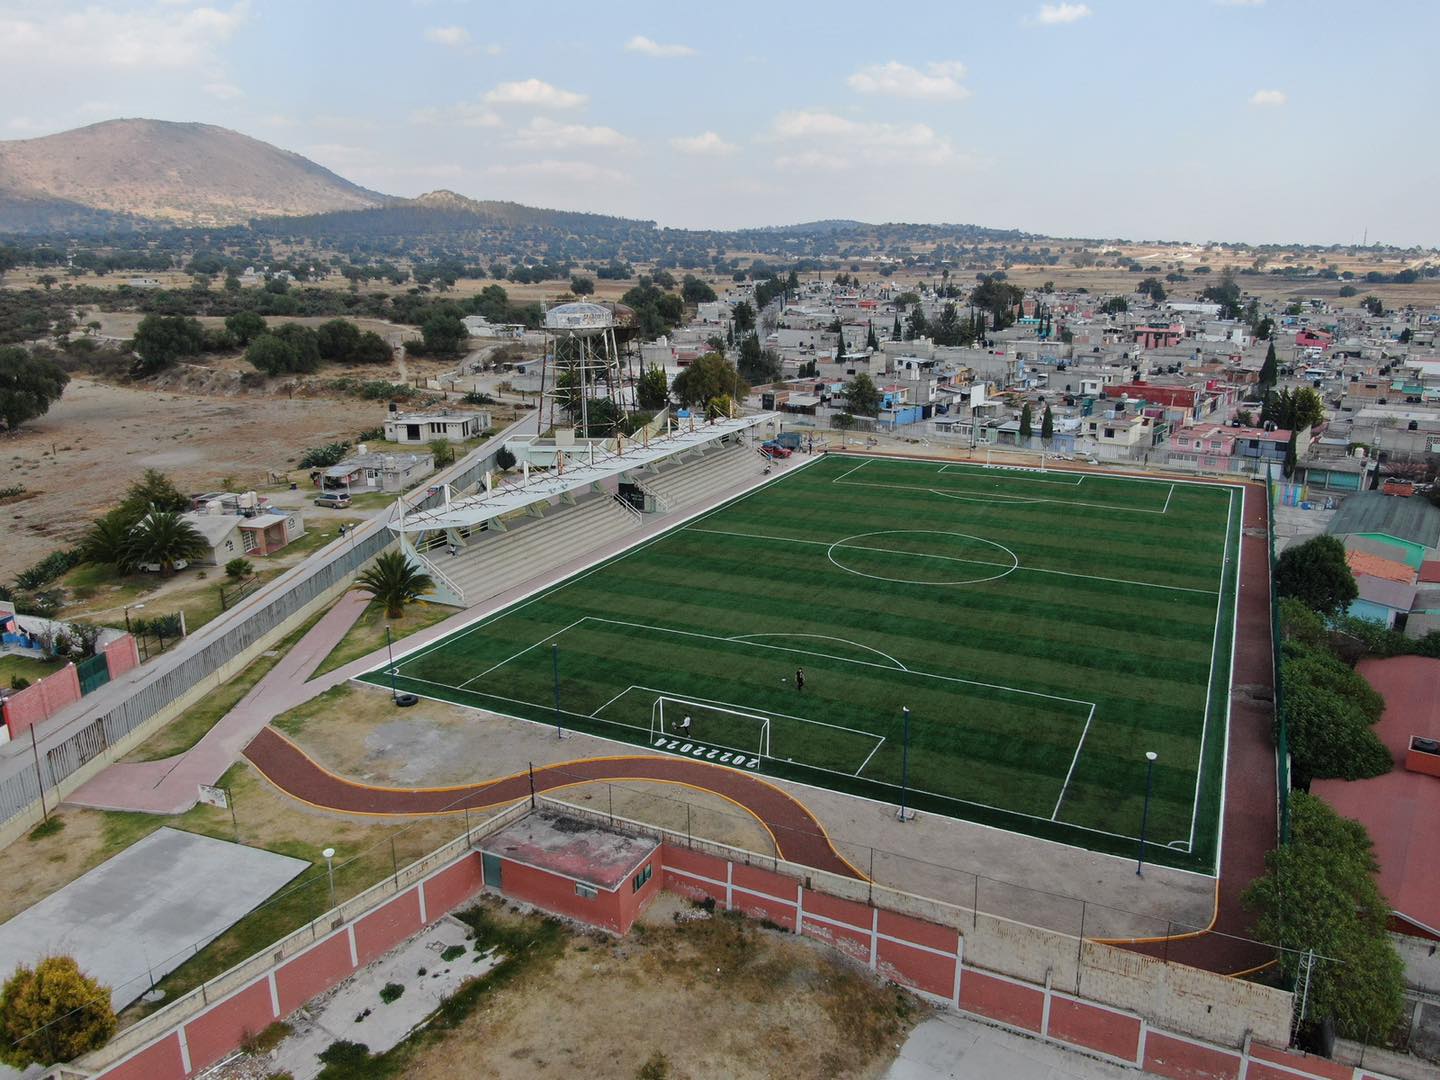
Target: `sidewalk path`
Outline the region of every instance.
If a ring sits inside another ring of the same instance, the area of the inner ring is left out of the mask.
[[[197,803],[199,785],[214,785],[236,760],[244,747],[273,717],[315,696],[316,690],[305,681],[357,621],[371,597],[354,591],[345,594],[302,638],[192,749],[169,758],[147,762],[116,762],[79,788],[64,801],[71,804],[99,809],[172,814],[187,811]]]
[[[261,729],[244,754],[270,782],[296,799],[331,810],[362,815],[431,815],[489,808],[528,799],[532,791],[541,794],[596,781],[632,780],[672,783],[716,794],[753,814],[772,835],[782,859],[849,877],[863,877],[834,848],[820,823],[801,802],[768,782],[736,769],[676,757],[644,755],[587,758],[555,764],[477,784],[430,788],[396,788],[361,784],[328,772],[272,727]]]

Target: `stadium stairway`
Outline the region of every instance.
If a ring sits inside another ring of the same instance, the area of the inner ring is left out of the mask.
[[[722,493],[758,476],[765,469],[765,462],[749,444],[743,442],[710,451],[677,464],[663,465],[653,471],[641,471],[630,477],[644,490],[656,496],[662,510],[668,513],[680,510]]]
[[[505,531],[487,530],[472,535],[467,545],[452,557],[442,547],[427,553],[427,557],[461,589],[467,608],[515,587],[639,529],[642,519],[608,494],[593,493],[580,500],[573,506],[551,506],[543,517],[515,519]]]

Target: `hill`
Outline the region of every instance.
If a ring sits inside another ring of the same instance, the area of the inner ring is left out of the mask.
[[[360,187],[300,155],[215,125],[121,118],[35,139],[0,141],[0,229],[31,232],[128,218],[195,226],[238,225],[257,217],[312,214],[338,210],[356,210],[382,205],[387,197]]]

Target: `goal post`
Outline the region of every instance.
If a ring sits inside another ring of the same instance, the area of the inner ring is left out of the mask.
[[[765,757],[770,757],[771,739],[771,718],[723,705],[660,694],[654,699],[650,724],[651,745],[663,738],[675,739],[682,738],[689,742],[708,745]],[[688,715],[691,720],[689,731],[684,730],[683,720]]]

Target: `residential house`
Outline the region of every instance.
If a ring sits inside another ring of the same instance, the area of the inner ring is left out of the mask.
[[[326,468],[316,476],[317,483],[325,490],[375,490],[398,494],[406,490],[434,471],[434,456],[427,452],[399,454],[364,452],[362,447],[360,452],[336,465]]]
[[[183,513],[181,518],[194,527],[205,541],[208,551],[193,561],[200,564],[222,566],[234,558],[272,555],[307,533],[301,510],[273,510],[265,508],[239,513],[229,512],[223,500],[211,500],[204,509]]]
[[[461,443],[478,438],[493,425],[489,411],[472,412],[400,413],[389,413],[384,423],[384,436],[387,441],[409,445],[426,444],[438,440],[454,443]]]

